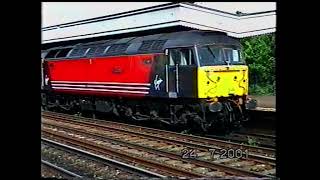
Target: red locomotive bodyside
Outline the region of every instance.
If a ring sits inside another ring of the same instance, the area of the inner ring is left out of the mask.
[[[83,94],[90,95],[111,96],[134,97],[142,97],[149,94],[151,78],[151,73],[154,62],[154,54],[148,55],[118,56],[89,58],[73,59],[65,59],[49,61],[47,62],[49,68],[48,73],[51,84],[54,91],[59,92]]]

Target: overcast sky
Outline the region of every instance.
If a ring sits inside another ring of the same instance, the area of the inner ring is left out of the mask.
[[[157,5],[162,4],[169,3],[167,2],[43,2],[42,5],[42,27],[46,27],[48,26],[80,20],[123,12]],[[196,2],[196,4],[233,13],[240,11],[245,13],[249,13],[262,11],[275,10],[276,8],[276,2]]]

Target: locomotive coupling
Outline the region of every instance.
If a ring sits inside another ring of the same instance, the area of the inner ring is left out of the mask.
[[[245,108],[246,106],[246,109],[255,109],[257,106],[257,101],[253,99],[249,98],[246,100]]]

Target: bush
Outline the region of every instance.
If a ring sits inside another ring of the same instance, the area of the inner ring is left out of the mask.
[[[268,96],[275,95],[275,90],[274,85],[266,84],[265,86],[255,85],[250,85],[249,88],[249,94],[252,95],[264,95]]]
[[[275,95],[275,80],[276,82],[275,75],[275,34],[267,34],[258,36],[241,39],[242,49],[243,47],[242,56],[248,64],[249,70],[249,94],[260,95]]]

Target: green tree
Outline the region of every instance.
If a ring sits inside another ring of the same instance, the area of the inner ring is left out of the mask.
[[[267,34],[263,35],[245,38],[240,40],[243,48],[242,56],[246,61],[249,67],[249,94],[262,95],[275,95],[275,80],[276,82],[275,75],[275,34]]]

